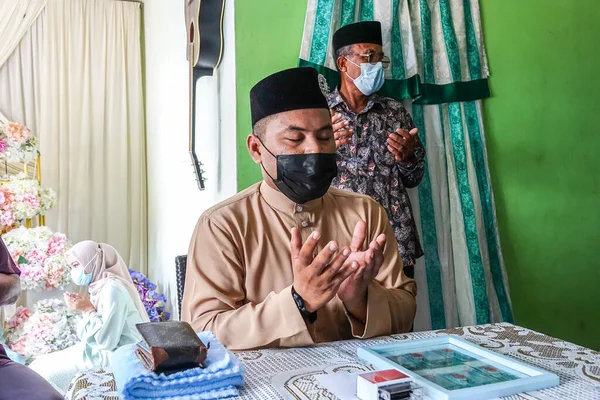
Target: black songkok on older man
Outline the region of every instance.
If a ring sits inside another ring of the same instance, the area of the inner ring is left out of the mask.
[[[333,36],[333,41],[334,51],[337,52],[340,48],[359,43],[366,43],[382,45],[382,40],[381,23],[377,21],[366,21],[347,25],[337,30]]]

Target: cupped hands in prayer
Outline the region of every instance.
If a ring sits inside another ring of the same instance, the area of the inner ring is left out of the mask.
[[[366,235],[366,225],[365,221],[359,221],[355,227],[350,246],[339,248],[337,241],[331,241],[314,257],[314,252],[321,237],[318,231],[313,232],[303,245],[299,229],[292,228],[291,249],[294,278],[293,288],[302,297],[309,312],[317,311],[337,295],[351,314],[364,323],[366,319],[367,294],[368,286],[378,273],[383,263],[383,250],[386,240],[386,234],[381,234],[369,244],[367,250],[363,249],[363,245]]]
[[[366,250],[363,250],[363,245],[366,235],[366,223],[360,220],[355,227],[351,244],[351,253],[346,262],[350,263],[354,262],[358,263],[359,267],[353,274],[340,285],[337,294],[347,308],[357,319],[362,320],[366,319],[367,292],[369,284],[377,275],[383,263],[383,251],[386,241],[386,234],[381,234],[371,242]]]
[[[417,139],[418,129],[414,127],[412,130],[408,131],[401,129],[397,129],[396,132],[389,134],[387,141],[388,150],[393,154],[397,162],[410,162],[414,156],[414,151]]]
[[[314,312],[328,303],[336,294],[342,282],[358,269],[359,265],[357,261],[346,263],[351,251],[349,247],[339,249],[337,242],[331,241],[314,257],[314,252],[321,237],[320,232],[314,231],[303,244],[301,234],[297,228],[292,228],[291,245],[291,253],[294,278],[293,287],[298,294],[303,298],[307,311]]]
[[[92,304],[88,297],[84,295],[74,293],[66,292],[64,295],[65,302],[69,308],[78,311],[83,312],[87,312],[96,311],[95,307]]]
[[[342,120],[342,115],[338,113],[336,114],[330,109],[330,114],[332,118],[332,124],[336,146],[338,148],[345,144],[351,143],[353,130],[350,126],[349,121]]]

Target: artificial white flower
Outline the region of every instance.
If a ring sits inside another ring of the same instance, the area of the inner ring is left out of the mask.
[[[9,162],[16,162],[27,163],[37,158],[39,145],[37,139],[25,125],[13,122],[9,122],[7,125],[0,124],[0,159],[3,159]]]
[[[16,315],[7,324],[8,328],[5,333],[7,343],[11,349],[25,357],[28,362],[40,355],[62,350],[77,343],[78,339],[76,335],[76,325],[81,318],[79,314],[67,308],[63,301],[56,299],[48,299],[37,302],[33,308],[33,312],[29,315],[29,310],[22,308],[18,310]]]
[[[70,282],[70,270],[65,253],[70,249],[71,244],[65,235],[61,233],[55,233],[46,226],[33,228],[20,227],[7,232],[2,237],[14,261],[18,264],[21,271],[21,286],[23,290],[34,290],[38,291],[60,289],[66,287]]]

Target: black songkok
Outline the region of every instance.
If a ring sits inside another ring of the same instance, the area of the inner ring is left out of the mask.
[[[366,43],[382,45],[381,23],[378,21],[366,21],[345,25],[336,31],[333,36],[333,40],[334,52],[337,52],[340,48],[351,45],[361,43]]]
[[[308,67],[300,67],[280,71],[265,78],[256,84],[250,91],[250,102],[252,123],[252,127],[259,121],[269,116],[283,112],[295,110],[320,108],[328,109],[328,103],[320,88],[318,72],[314,68]]]

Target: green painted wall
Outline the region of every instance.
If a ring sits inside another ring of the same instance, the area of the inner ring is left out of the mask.
[[[600,247],[600,179],[595,171],[600,171],[600,137],[593,109],[600,98],[600,80],[597,73],[600,62],[600,8],[597,0],[480,0],[488,54],[492,74],[491,83],[493,98],[484,101],[489,155],[500,230],[517,323],[595,349],[600,349],[600,263],[595,249]],[[260,172],[248,155],[244,141],[250,130],[248,93],[253,84],[270,73],[296,64],[303,27],[306,1],[297,0],[262,0],[259,7],[252,1],[236,1],[236,60],[237,64],[238,188],[242,189],[260,180]]]
[[[267,75],[283,69],[296,66],[299,53],[304,23],[304,16],[306,8],[306,1],[298,0],[263,0],[259,1],[245,0],[237,0],[235,4],[236,64],[237,108],[237,131],[238,147],[237,151],[238,189],[241,190],[262,179],[259,166],[255,164],[249,155],[246,146],[246,137],[251,131],[251,122],[249,104],[249,92],[252,86]]]
[[[492,77],[491,86],[493,97],[485,102],[485,115],[491,171],[504,256],[508,271],[516,320],[520,324],[596,349],[600,349],[600,177],[600,135],[597,106],[600,99],[600,80],[598,75],[600,60],[600,5],[597,0],[482,0],[483,25]]]

